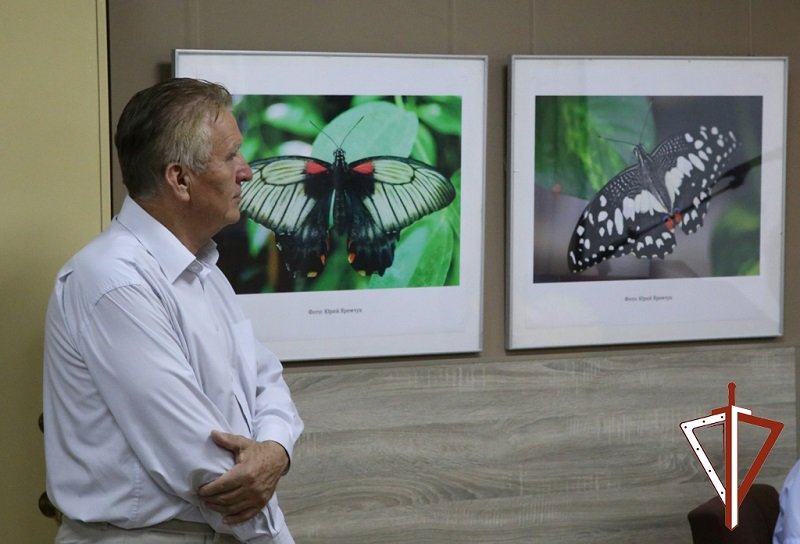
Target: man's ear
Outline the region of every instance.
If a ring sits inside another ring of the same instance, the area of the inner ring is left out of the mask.
[[[188,200],[190,196],[189,187],[191,173],[187,168],[177,163],[169,163],[166,168],[165,173],[165,180],[168,191],[180,200]]]

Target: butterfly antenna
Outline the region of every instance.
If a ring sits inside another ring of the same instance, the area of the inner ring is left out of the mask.
[[[345,140],[349,137],[350,133],[355,129],[364,118],[364,116],[363,116],[359,118],[359,119],[347,133],[343,139],[342,141],[342,145],[343,145]]]
[[[618,143],[631,146],[631,147],[635,147],[637,145],[634,143],[623,140],[608,137],[600,136],[600,138],[604,139],[604,140],[616,143]]]
[[[313,121],[309,121],[317,130],[331,141],[336,148],[341,148],[344,143],[351,133],[358,125],[364,118],[363,115],[351,128],[344,137],[340,143],[338,143],[331,137],[320,127],[315,123]]]
[[[653,106],[653,101],[652,97],[648,97],[648,109],[644,117],[640,131],[639,137],[639,141],[641,144],[644,131],[647,127],[648,121],[651,117]]]
[[[632,148],[636,148],[636,144],[631,142],[626,141],[613,138],[601,135],[595,132],[595,136],[605,141],[607,141],[621,144],[629,146]]]
[[[653,106],[652,98],[648,98],[648,109],[644,117],[640,131],[638,139],[638,143],[641,143],[644,132],[647,127],[649,118],[650,119]],[[623,140],[612,138],[595,133],[597,137],[607,141],[621,144],[630,146],[631,148],[636,147],[637,144]]]
[[[332,138],[320,127],[315,123],[313,121],[309,121],[317,130],[331,141],[336,148],[338,148],[341,146]]]

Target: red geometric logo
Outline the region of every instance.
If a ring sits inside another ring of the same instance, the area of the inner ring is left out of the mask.
[[[783,428],[783,423],[751,415],[751,410],[735,406],[735,383],[728,384],[729,396],[729,405],[715,409],[707,416],[681,423],[681,428],[688,441],[714,487],[725,506],[725,524],[730,531],[738,525],[738,509],[770,452]],[[758,426],[769,430],[769,434],[746,474],[740,486],[738,484],[738,426],[739,422]],[[714,469],[694,432],[695,429],[723,425],[725,468],[725,484],[723,485]]]

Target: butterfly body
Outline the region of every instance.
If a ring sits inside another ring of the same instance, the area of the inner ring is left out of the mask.
[[[454,199],[455,190],[447,178],[429,165],[412,159],[390,156],[374,156],[347,163],[344,150],[337,147],[332,163],[311,157],[297,156],[281,156],[252,162],[253,180],[244,184],[240,208],[255,221],[274,231],[285,265],[290,271],[314,277],[323,270],[331,247],[330,230],[347,237],[348,262],[360,274],[383,274],[393,261],[395,244],[399,238],[400,231],[422,217],[446,206]]]
[[[637,160],[639,170],[642,182],[642,187],[653,195],[661,206],[662,213],[670,210],[674,199],[670,194],[664,182],[665,174],[653,158],[649,155],[641,144],[637,144],[634,149],[634,154]]]
[[[571,272],[580,272],[607,259],[633,253],[640,258],[663,258],[674,250],[676,243],[674,232],[678,225],[687,234],[693,233],[702,226],[714,187],[738,144],[734,132],[701,126],[696,132],[688,131],[665,140],[649,154],[641,144],[634,147],[636,163],[614,176],[590,201],[579,218],[570,240],[567,260]]]

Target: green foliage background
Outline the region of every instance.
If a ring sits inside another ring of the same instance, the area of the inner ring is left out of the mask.
[[[246,239],[246,251],[224,253],[221,246],[221,265],[237,292],[284,292],[458,285],[460,256],[460,206],[461,98],[457,96],[279,96],[245,95],[235,97],[234,112],[243,135],[242,152],[247,161],[285,155],[302,155],[332,162],[335,149],[341,144],[348,162],[369,156],[384,155],[413,158],[435,167],[451,180],[456,190],[456,198],[449,206],[419,220],[403,230],[396,246],[394,262],[382,275],[360,276],[347,263],[346,240],[331,231],[332,246],[322,273],[315,278],[293,277],[282,264],[271,231],[249,219],[244,219],[237,227]]]
[[[650,151],[655,143],[655,130],[649,103],[645,97],[563,96],[539,96],[536,103],[536,141],[535,166],[536,184],[555,191],[589,200],[608,182],[610,178],[630,164],[632,155],[632,143],[641,143]]]

